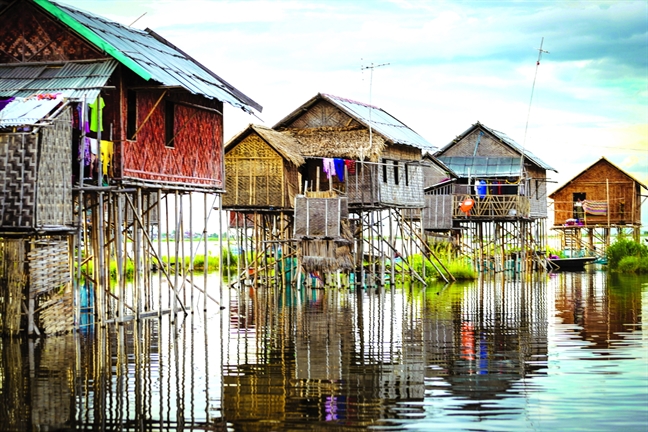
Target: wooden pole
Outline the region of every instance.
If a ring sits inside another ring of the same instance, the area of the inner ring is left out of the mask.
[[[610,216],[611,210],[609,194],[609,179],[606,178],[606,191],[607,211],[607,223],[609,229],[610,227]]]
[[[162,254],[162,231],[161,227],[162,199],[162,193],[160,189],[158,189],[157,194],[157,200],[156,204],[157,210],[156,214],[157,218],[157,245],[158,257],[160,258]],[[158,265],[159,263],[158,276],[158,319],[162,316],[163,303],[162,298],[162,277],[164,264],[159,258]],[[165,234],[168,241],[168,230]],[[166,203],[166,197],[165,200]]]

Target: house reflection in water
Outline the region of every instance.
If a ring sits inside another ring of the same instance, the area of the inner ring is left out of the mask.
[[[432,395],[453,395],[486,402],[514,390],[516,383],[527,374],[538,373],[547,365],[547,327],[546,280],[532,283],[498,280],[447,288],[437,296],[437,289],[409,288],[405,292],[365,291],[356,292],[311,290],[278,296],[259,290],[253,300],[247,295],[239,299],[240,305],[254,309],[255,322],[246,321],[247,328],[232,329],[228,375],[224,377],[223,412],[225,418],[234,423],[271,418],[286,424],[313,421],[343,421],[366,426],[379,419],[417,418],[426,416],[421,401]],[[399,405],[399,410],[388,408],[398,401],[415,403]],[[255,360],[248,363],[240,362],[243,357]]]
[[[103,328],[39,340],[3,339],[0,355],[0,424],[4,430],[107,430],[124,426],[124,430],[144,430],[158,427],[216,429],[226,426],[235,430],[293,430],[317,423],[342,430],[423,420],[466,418],[470,421],[492,419],[497,421],[524,414],[529,406],[511,399],[537,392],[540,399],[562,405],[561,393],[551,394],[551,384],[565,376],[575,379],[591,368],[583,364],[595,359],[609,373],[607,360],[642,356],[627,349],[642,323],[642,288],[639,279],[618,279],[600,272],[547,275],[537,280],[496,280],[450,286],[408,287],[392,291],[376,290],[245,289],[233,290],[226,315],[203,318],[197,315],[172,325],[166,318]],[[608,382],[623,397],[622,381]],[[559,376],[547,372],[552,368],[561,370]]]

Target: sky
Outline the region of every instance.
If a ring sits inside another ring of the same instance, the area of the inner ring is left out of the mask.
[[[224,131],[226,141],[251,123],[272,126],[320,91],[381,107],[439,148],[447,144],[477,121],[505,133],[558,171],[550,173],[549,193],[556,189],[603,156],[648,187],[648,1],[540,1],[302,0],[298,1],[144,0],[63,0],[68,4],[139,29],[150,27],[264,107],[255,117],[229,106],[225,108]],[[648,202],[643,202],[642,215],[644,230],[648,227]],[[537,65],[541,43],[545,52]]]

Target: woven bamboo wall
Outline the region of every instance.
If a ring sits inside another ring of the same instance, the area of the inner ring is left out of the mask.
[[[36,207],[37,211],[37,225],[71,225],[73,221],[72,198],[72,161],[70,155],[70,151],[72,140],[72,117],[71,108],[68,108],[58,116],[51,126],[41,128],[40,136],[41,142],[36,192],[37,191]]]
[[[416,207],[421,208],[425,206],[424,191],[424,183],[422,166],[417,164],[406,165],[405,161],[397,160],[396,161],[387,159],[385,164],[378,167],[382,172],[381,177],[378,182],[380,189],[380,204],[402,207]]]
[[[527,174],[530,178],[527,188],[526,195],[529,199],[530,207],[530,218],[546,218],[548,214],[547,205],[547,199],[548,195],[547,191],[546,172],[544,169],[528,164],[525,167]]]
[[[346,183],[348,201],[349,205],[356,206],[373,206],[379,203],[380,195],[380,187],[378,183],[380,181],[379,166],[371,164],[363,164],[358,162],[356,165],[356,174],[348,176]]]
[[[445,230],[452,229],[453,225],[452,217],[453,215],[453,195],[425,195],[425,207],[422,213],[422,223],[423,229],[430,230]]]
[[[222,112],[222,103],[191,95],[174,93],[165,96],[160,104],[152,109],[162,94],[162,90],[137,92],[137,125],[142,127],[137,134],[136,141],[126,141],[122,143],[118,152],[120,159],[123,178],[130,178],[163,183],[176,183],[219,188],[223,187],[223,154],[222,115],[215,112],[183,105],[182,102],[192,103]],[[167,101],[174,102],[174,127],[175,139],[170,143],[165,142],[165,105]]]
[[[443,152],[443,156],[462,156],[469,157],[473,156],[494,157],[515,157],[520,155],[492,137],[489,133],[484,133],[479,140],[476,154],[475,149],[479,135],[481,129],[476,129],[458,142]]]
[[[346,198],[307,198],[303,196],[298,196],[295,201],[294,234],[295,238],[309,237],[330,238],[339,238],[342,234],[342,230],[341,221],[348,218],[348,206]]]
[[[554,225],[562,225],[569,219],[574,217],[574,193],[584,193],[586,200],[598,201],[608,203],[609,220],[611,224],[641,224],[641,205],[640,186],[629,176],[607,161],[602,159],[552,195],[554,202]],[[587,224],[608,224],[608,214],[594,215],[586,215]]]
[[[319,101],[306,112],[302,115],[294,120],[288,127],[293,128],[303,129],[327,127],[352,127],[361,126],[359,122],[352,118],[329,102],[325,101]]]
[[[296,167],[286,161],[262,139],[257,134],[250,134],[225,155],[226,183],[226,192],[223,196],[223,208],[292,208],[295,194],[298,188],[298,172]]]
[[[59,236],[52,236],[33,239],[30,240],[30,246],[27,255],[27,262],[29,270],[29,294],[30,298],[35,298],[42,294],[65,287],[70,283],[71,279],[70,263],[68,255],[69,251],[68,238]]]
[[[41,12],[31,2],[19,1],[13,3],[0,17],[0,63],[76,60],[104,58],[105,54],[98,51],[74,33],[65,29],[58,22]]]
[[[29,228],[34,226],[36,193],[37,168],[37,136],[27,133],[9,133],[0,135],[0,173],[4,173],[0,180],[0,227],[12,227]]]

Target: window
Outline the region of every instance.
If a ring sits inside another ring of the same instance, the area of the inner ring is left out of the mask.
[[[382,161],[383,180],[384,183],[387,183],[387,161],[388,160],[384,159]]]
[[[409,186],[409,178],[408,169],[408,165],[406,162],[404,165],[405,183],[406,186]]]
[[[127,90],[127,131],[126,135],[128,140],[132,140],[136,139],[135,134],[137,130],[137,93],[133,90]]]
[[[174,140],[175,136],[174,137],[175,109],[175,104],[170,101],[165,101],[165,145],[170,148],[174,148],[175,144]]]
[[[393,163],[394,169],[393,167],[394,173],[394,184],[397,185],[399,184],[399,166],[398,161],[393,161]]]

